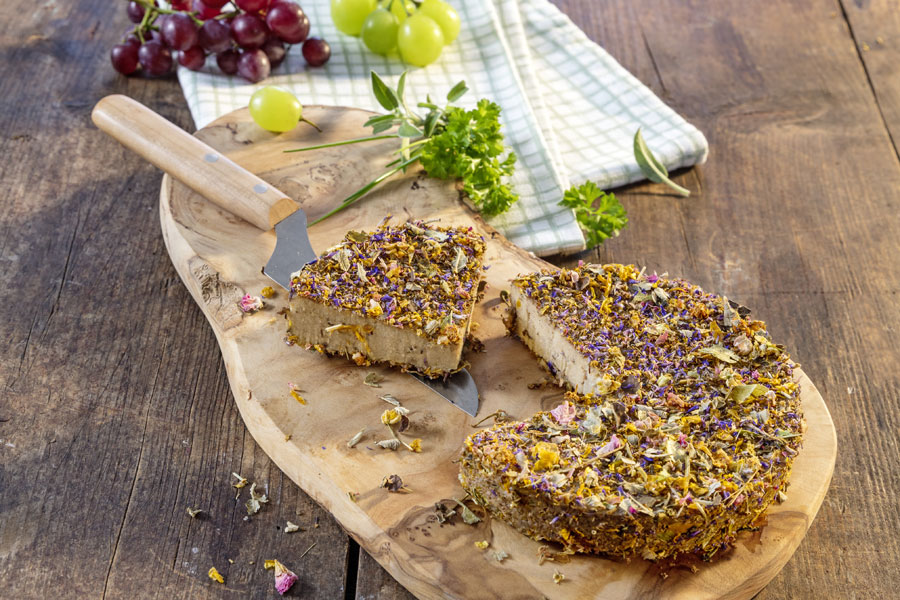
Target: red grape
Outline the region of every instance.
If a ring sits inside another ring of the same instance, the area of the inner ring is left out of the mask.
[[[323,39],[316,37],[311,37],[304,42],[302,48],[302,54],[309,65],[315,67],[321,66],[328,62],[331,55],[330,45]]]
[[[291,3],[279,3],[269,9],[266,18],[266,23],[271,31],[284,41],[292,44],[302,42],[307,38],[310,28],[310,23],[308,18],[297,4]]]
[[[244,11],[251,13],[258,12],[266,8],[269,4],[269,0],[236,0],[237,7]]]
[[[238,63],[239,55],[237,51],[233,49],[230,49],[216,55],[216,61],[219,68],[222,72],[228,75],[235,75],[238,71]]]
[[[266,40],[268,31],[264,21],[255,15],[245,13],[239,15],[233,19],[231,27],[233,37],[237,44],[243,48],[249,50],[255,50],[264,44]]]
[[[170,2],[172,10],[181,11],[190,11],[190,0],[171,0]]]
[[[274,36],[270,36],[261,48],[266,54],[269,59],[272,68],[274,68],[281,64],[286,56],[286,52],[283,41]]]
[[[186,50],[197,44],[197,28],[190,16],[184,13],[177,13],[169,16],[160,28],[163,40],[171,48],[177,50]]]
[[[208,7],[212,9],[220,9],[231,0],[203,0],[203,3]]]
[[[177,54],[177,59],[179,64],[191,70],[198,71],[205,65],[206,54],[202,48],[198,46],[194,46],[186,50],[179,51]]]
[[[157,76],[165,74],[171,69],[173,62],[171,52],[160,41],[151,40],[142,45],[138,52],[139,62],[146,73],[153,76]]]
[[[207,20],[199,30],[198,35],[198,41],[200,46],[211,53],[220,53],[230,48],[232,44],[231,31],[227,24],[219,20]]]
[[[141,45],[140,41],[136,36],[132,34],[128,34],[125,39],[121,43],[122,45],[129,46],[133,46],[136,53]]]
[[[110,57],[113,66],[115,70],[124,75],[129,75],[136,71],[139,65],[138,56],[138,51],[139,45],[130,44],[126,43],[114,45],[111,50]]]
[[[202,0],[192,0],[192,11],[202,20],[209,20],[219,15],[221,12],[220,8],[215,8],[207,4]]]
[[[142,5],[137,2],[131,1],[127,7],[127,13],[129,20],[135,23],[141,23],[145,13],[145,9]],[[156,6],[156,2],[154,0],[153,5]]]
[[[264,51],[260,49],[243,51],[237,63],[239,75],[252,83],[256,83],[264,79],[269,76],[271,68],[270,62]]]

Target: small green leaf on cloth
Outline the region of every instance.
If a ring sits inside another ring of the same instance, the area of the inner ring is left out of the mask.
[[[666,168],[652,153],[646,143],[641,133],[641,129],[639,127],[634,136],[633,148],[635,158],[644,175],[653,182],[665,184],[679,194],[686,197],[690,196],[690,191],[673,182],[668,176],[668,172]]]

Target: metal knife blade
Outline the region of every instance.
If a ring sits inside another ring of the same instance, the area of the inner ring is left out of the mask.
[[[307,230],[307,218],[303,209],[299,208],[294,212],[275,225],[276,239],[276,245],[274,250],[263,270],[263,273],[288,291],[290,288],[291,275],[308,263],[317,259],[317,255],[311,245]]]
[[[473,417],[477,415],[480,403],[480,399],[476,384],[468,371],[464,368],[445,379],[432,379],[416,374],[412,374],[416,379],[443,397],[456,407]]]

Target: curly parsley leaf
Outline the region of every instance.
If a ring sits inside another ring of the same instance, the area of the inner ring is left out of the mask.
[[[430,176],[443,179],[460,179],[464,191],[475,205],[485,216],[490,217],[506,211],[518,198],[508,185],[502,182],[502,178],[513,174],[516,158],[515,153],[511,152],[501,162],[500,157],[506,149],[499,121],[500,106],[486,99],[480,99],[475,108],[467,111],[456,106],[448,106],[445,112],[445,122],[441,131],[433,135],[422,147],[419,157],[421,165]]]
[[[618,234],[628,223],[627,213],[624,208],[614,194],[603,192],[594,182],[588,181],[580,186],[574,186],[567,190],[559,204],[573,209],[577,220],[585,234],[587,247],[591,248]],[[594,207],[595,202],[599,203]]]

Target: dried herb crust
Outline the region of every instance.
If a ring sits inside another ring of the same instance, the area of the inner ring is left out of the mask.
[[[515,281],[557,327],[565,327],[567,336],[606,375],[604,389],[596,395],[567,394],[565,403],[550,412],[539,412],[527,421],[496,426],[472,435],[466,440],[460,466],[460,482],[490,512],[531,537],[558,542],[571,551],[601,553],[623,557],[640,556],[653,560],[691,552],[708,559],[733,542],[736,532],[751,525],[784,490],[805,429],[792,362],[782,347],[772,344],[762,322],[749,319],[749,312],[683,281],[643,275],[630,265],[588,265],[574,270],[523,276]]]
[[[302,312],[309,312],[310,303],[323,307],[317,311],[327,323],[313,329],[299,317],[295,322],[289,317],[288,342],[306,344],[323,353],[345,355],[360,364],[385,362],[432,376],[444,375],[459,369],[459,355],[479,293],[485,242],[472,228],[432,226],[417,220],[391,227],[386,220],[373,233],[349,231],[344,240],[292,275],[291,307],[307,306]]]

